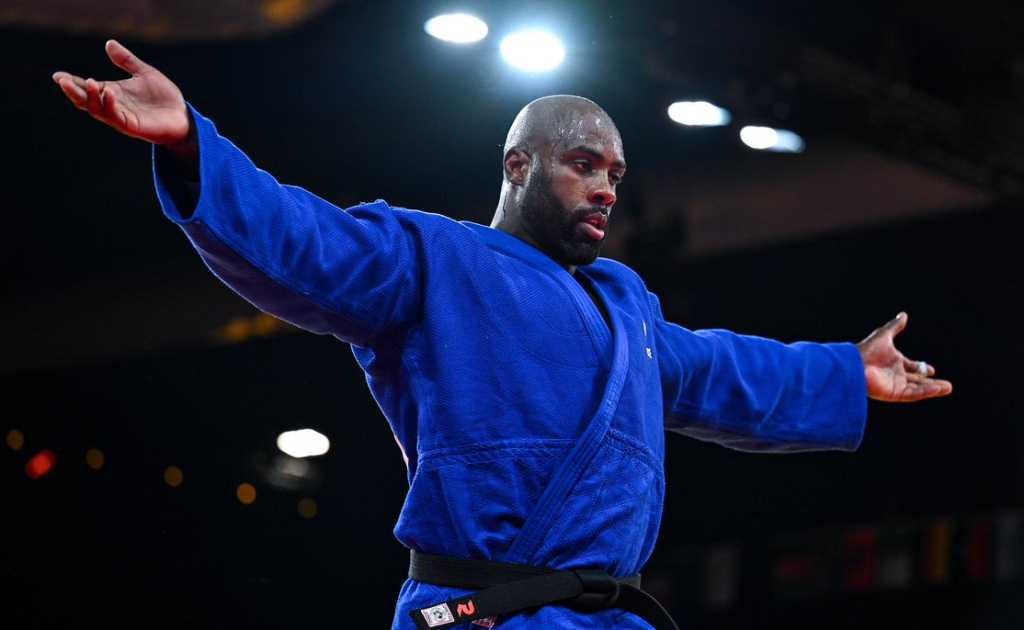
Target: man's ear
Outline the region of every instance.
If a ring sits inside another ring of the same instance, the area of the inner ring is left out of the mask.
[[[504,173],[505,179],[514,185],[524,185],[526,181],[531,163],[531,156],[522,149],[512,148],[505,152],[503,161]]]

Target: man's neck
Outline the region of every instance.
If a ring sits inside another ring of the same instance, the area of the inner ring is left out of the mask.
[[[495,215],[490,226],[495,229],[511,235],[525,242],[546,255],[551,256],[538,244],[536,240],[523,229],[521,225],[509,225],[509,223],[499,218],[500,213]],[[564,264],[551,257],[570,274],[574,275],[577,266]]]

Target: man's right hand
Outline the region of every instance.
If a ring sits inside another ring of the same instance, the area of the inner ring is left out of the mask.
[[[114,40],[109,40],[104,47],[113,64],[131,74],[131,78],[115,81],[97,81],[91,78],[86,79],[61,71],[54,73],[52,78],[75,106],[87,112],[94,118],[112,127],[121,133],[175,150],[188,142],[191,123],[182,93],[175,84],[159,71],[139,59],[126,48]]]

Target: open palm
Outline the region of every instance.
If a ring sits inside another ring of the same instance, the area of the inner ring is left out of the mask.
[[[934,379],[935,367],[926,363],[909,359],[894,346],[894,339],[906,326],[909,317],[902,311],[897,317],[874,331],[857,345],[864,364],[868,395],[872,399],[891,402],[912,402],[924,399],[949,395],[952,391],[952,385],[949,381]]]
[[[91,78],[85,79],[63,71],[54,73],[53,79],[72,103],[95,118],[124,134],[156,144],[171,145],[185,141],[188,137],[190,123],[183,95],[176,85],[158,70],[142,61],[116,40],[109,40],[104,47],[113,64],[131,74],[130,78],[114,81],[97,81]]]

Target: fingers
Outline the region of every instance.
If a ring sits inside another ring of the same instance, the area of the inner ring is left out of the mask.
[[[133,75],[139,74],[151,68],[152,67],[142,61],[121,44],[115,40],[111,39],[106,42],[105,46],[105,50],[113,64]]]
[[[880,338],[891,338],[896,336],[905,328],[908,318],[907,314],[901,310],[893,319],[877,328],[866,338],[861,343],[862,345],[870,342],[874,342]]]
[[[98,82],[91,78],[83,79],[65,72],[58,72],[53,75],[54,80],[69,99],[78,108],[84,110],[97,119],[105,121],[115,121],[120,119],[124,124],[125,115],[123,111],[119,112],[115,90],[109,89],[106,82]]]
[[[101,110],[102,118],[111,124],[120,123],[122,130],[126,129],[128,125],[127,118],[123,108],[120,108],[117,97],[117,90],[108,88],[101,91]]]
[[[922,377],[932,377],[935,373],[935,367],[923,361],[915,361],[904,357],[902,358],[904,371],[909,375],[916,375]]]
[[[904,358],[904,367],[906,371],[907,386],[903,395],[904,401],[909,402],[930,398],[945,396],[952,393],[953,385],[949,381],[932,378],[936,371],[934,367],[923,361],[913,361]]]
[[[908,388],[901,402],[914,402],[920,400],[945,396],[951,394],[953,390],[952,382],[942,380],[928,380]]]
[[[905,403],[917,402],[921,400],[946,396],[952,393],[953,389],[952,383],[948,381],[935,379],[914,378],[908,380],[900,387],[881,395],[874,395],[870,398],[886,402]]]
[[[68,99],[77,107],[84,110],[87,96],[85,89],[85,80],[65,72],[55,72],[52,79],[57,83]]]
[[[85,90],[86,94],[86,101],[85,105],[88,112],[95,117],[102,117],[102,93],[103,87],[101,83],[91,78],[86,80]]]
[[[908,320],[908,316],[906,312],[902,311],[896,315],[897,316],[883,327],[894,336],[900,333],[906,326]]]

